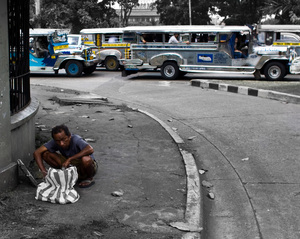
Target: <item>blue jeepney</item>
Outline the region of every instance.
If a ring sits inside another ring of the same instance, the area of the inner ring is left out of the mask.
[[[69,48],[68,38],[67,34],[70,32],[68,30],[50,29],[31,29],[30,32],[30,71],[33,72],[53,72],[53,71],[57,74],[60,69],[65,69],[68,76],[81,76],[82,72],[86,74],[90,74],[95,71],[97,65],[99,61],[96,56],[88,46],[83,49],[73,49]]]

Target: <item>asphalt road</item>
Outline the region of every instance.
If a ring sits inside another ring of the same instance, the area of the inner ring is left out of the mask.
[[[287,85],[294,83],[299,87],[299,78],[278,82],[256,81],[248,76],[234,76],[220,77],[191,74],[180,80],[174,81],[166,81],[161,79],[158,73],[141,73],[124,78],[120,78],[120,72],[108,72],[100,70],[88,77],[70,78],[62,75],[53,77],[45,76],[33,76],[31,80],[32,84],[48,85],[62,88],[86,91],[107,97],[111,100],[125,103],[132,107],[148,111],[172,127],[185,141],[183,147],[194,155],[199,169],[203,168],[208,171],[200,179],[208,181],[213,185],[210,189],[203,187],[203,212],[204,236],[209,239],[230,238],[300,238],[299,230],[300,210],[298,203],[300,176],[299,148],[300,124],[300,106],[296,104],[284,104],[278,101],[212,90],[207,90],[190,86],[189,79],[203,79],[228,82],[233,80],[236,85],[244,84],[258,85],[264,83],[265,87],[274,87],[275,82],[278,91],[293,88]],[[208,191],[214,193],[215,199],[211,200],[207,196]],[[275,88],[263,88],[273,90]]]

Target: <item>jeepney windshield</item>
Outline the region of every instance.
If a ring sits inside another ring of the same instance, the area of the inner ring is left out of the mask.
[[[80,36],[68,36],[68,41],[69,45],[77,45],[75,46],[79,45],[80,41]]]

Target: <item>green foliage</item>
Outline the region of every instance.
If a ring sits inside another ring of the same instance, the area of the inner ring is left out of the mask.
[[[112,1],[104,0],[98,3],[98,0],[41,0],[41,12],[39,16],[32,17],[32,27],[51,28],[70,28],[72,33],[79,33],[80,30],[84,28],[107,27],[113,27],[117,25],[117,16],[115,10],[109,6]]]
[[[299,0],[266,0],[264,5],[262,9],[265,14],[270,14],[268,15],[274,14],[278,24],[287,24],[300,23],[300,9]]]
[[[259,0],[214,0],[213,6],[215,6],[215,11],[213,12],[218,12],[218,14],[224,17],[225,17],[223,21],[226,25],[242,25],[258,23],[260,20],[262,16],[262,11],[260,10],[263,5],[263,1]]]
[[[165,0],[156,0],[153,5],[157,8],[157,12],[160,16],[160,23],[167,25],[189,25],[189,0],[175,0],[171,1]],[[208,13],[208,11],[211,5],[210,1],[202,0],[191,0],[192,16],[192,24],[195,25],[208,24],[210,20]]]
[[[133,8],[139,5],[138,0],[116,0],[117,2],[120,6],[121,10],[120,14],[121,20],[121,26],[125,27],[126,26],[128,25],[128,20],[132,11]]]

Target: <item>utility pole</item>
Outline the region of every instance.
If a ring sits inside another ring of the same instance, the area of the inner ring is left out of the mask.
[[[191,26],[192,24],[192,18],[191,5],[191,0],[189,0],[189,22]]]
[[[41,8],[40,4],[40,0],[35,0],[35,14],[37,17],[40,13],[40,8]]]

